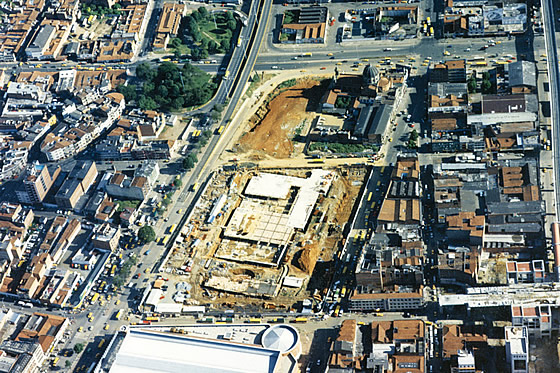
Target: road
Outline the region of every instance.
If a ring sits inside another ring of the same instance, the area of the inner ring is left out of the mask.
[[[553,0],[542,0],[543,8],[545,37],[550,87],[550,97],[552,137],[553,157],[554,174],[556,182],[554,186],[555,194],[556,220],[560,215],[560,207],[558,203],[560,200],[560,170],[558,166],[560,159],[560,146],[558,138],[560,131],[559,95],[560,93],[560,77],[558,57],[558,51],[556,35]]]
[[[180,223],[183,215],[176,212],[180,210],[187,212],[193,201],[195,194],[190,188],[197,183],[201,184],[212,172],[220,154],[224,151],[227,143],[224,139],[228,139],[230,131],[234,130],[228,124],[243,93],[258,54],[258,50],[266,29],[266,22],[257,19],[267,20],[272,0],[264,0],[264,6],[259,9],[260,2],[255,2],[250,9],[245,33],[242,34],[242,47],[235,49],[230,65],[231,72],[230,77],[216,95],[215,102],[228,102],[223,114],[222,119],[218,126],[227,126],[220,136],[213,135],[208,144],[199,155],[199,161],[193,169],[182,177],[183,187],[176,193],[177,198],[168,208],[167,222],[156,225],[156,236],[161,238],[168,230],[169,226]],[[155,266],[163,252],[163,246],[152,243],[148,246],[149,254],[143,257],[142,261],[146,267],[151,268],[153,273],[157,270]],[[246,55],[245,51],[249,42],[252,26],[256,27],[255,37],[253,43],[253,47]],[[233,86],[236,77],[234,68],[239,69],[244,59],[246,59],[244,68],[239,73],[237,85]],[[228,87],[234,89],[229,92]],[[178,225],[177,229],[182,228]]]

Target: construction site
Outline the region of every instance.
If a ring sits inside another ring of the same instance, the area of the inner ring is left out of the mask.
[[[294,310],[307,299],[307,304],[322,300],[331,279],[334,259],[343,243],[343,232],[368,171],[361,166],[330,169],[306,168],[287,171],[275,169],[243,169],[227,171],[217,171],[207,185],[179,236],[165,268],[169,278],[168,285],[181,284],[180,295],[170,293],[161,297],[163,302],[180,302],[187,305],[203,304],[218,309],[249,305],[260,308]]]
[[[244,122],[242,127],[245,131],[233,148],[237,158],[255,161],[272,158],[276,159],[295,158],[303,152],[305,141],[304,135],[308,132],[319,105],[321,99],[328,87],[328,81],[321,77],[299,79],[291,79],[283,82],[273,89],[271,93],[264,98],[251,116]]]

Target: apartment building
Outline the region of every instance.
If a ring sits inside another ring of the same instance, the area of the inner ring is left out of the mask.
[[[113,251],[118,247],[119,240],[121,235],[119,228],[113,226],[108,223],[105,223],[97,227],[92,238],[92,242],[94,247],[99,249]]]
[[[552,327],[552,314],[550,305],[544,304],[540,304],[538,305],[511,305],[511,311],[512,325],[515,327],[524,327],[530,335],[532,335],[538,338],[547,337],[551,337]]]
[[[98,174],[95,162],[91,161],[79,161],[63,184],[55,195],[55,199],[58,206],[65,209],[73,209],[81,196],[86,193],[89,188],[95,181]]]
[[[512,261],[508,261],[506,264],[507,279],[509,284],[528,283],[541,283],[545,281],[545,265],[543,260],[535,260],[531,261],[525,262]]]
[[[57,165],[49,168],[47,165],[40,164],[37,162],[27,167],[27,174],[23,182],[23,189],[16,190],[16,194],[21,203],[36,204],[42,203],[47,194],[60,173],[61,168]]]
[[[350,296],[350,302],[349,309],[352,311],[373,311],[377,310],[398,312],[399,311],[414,310],[423,308],[424,304],[423,290],[421,286],[418,291],[412,291],[411,289],[402,287],[403,288],[396,287],[397,291],[393,292],[377,293],[368,293],[354,294]]]
[[[528,329],[525,327],[505,326],[504,328],[506,347],[506,360],[509,366],[510,373],[529,373],[529,348]]]

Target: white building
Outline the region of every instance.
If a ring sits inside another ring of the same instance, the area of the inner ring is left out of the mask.
[[[297,330],[290,325],[282,324],[272,326],[267,324],[243,324],[217,325],[188,325],[172,327],[124,327],[112,339],[94,371],[97,373],[104,372],[211,372],[215,373],[230,372],[258,373],[262,372],[279,373],[292,373],[298,371],[297,362],[301,354],[301,344]]]
[[[518,327],[506,326],[505,329],[506,351],[506,360],[510,367],[510,373],[528,373],[529,352],[528,351],[528,333],[526,327]]]

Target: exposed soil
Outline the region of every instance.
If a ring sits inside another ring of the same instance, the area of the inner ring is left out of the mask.
[[[283,91],[271,101],[259,108],[249,121],[250,131],[241,138],[239,143],[241,152],[252,152],[255,159],[260,159],[264,156],[270,156],[276,158],[289,158],[295,148],[292,140],[295,128],[305,120],[310,121],[316,115],[315,111],[327,87],[321,85],[319,81],[308,79],[303,79],[294,86]]]
[[[319,248],[315,242],[314,244],[306,245],[301,251],[299,257],[297,261],[297,266],[308,275],[312,274],[318,259],[320,252]]]

